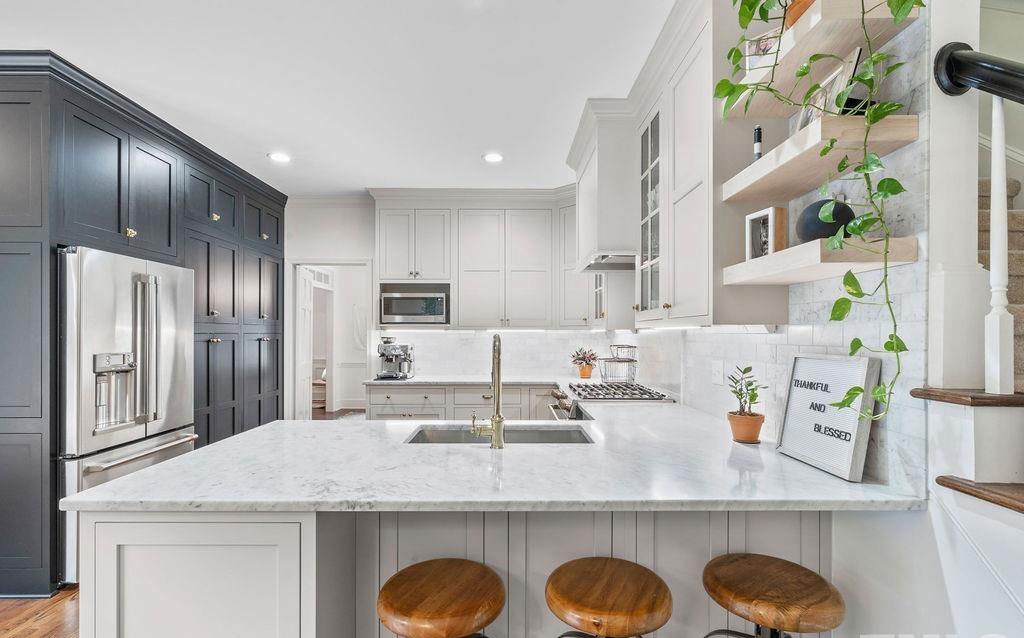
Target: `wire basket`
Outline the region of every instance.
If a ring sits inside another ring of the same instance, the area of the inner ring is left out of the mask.
[[[607,357],[598,359],[599,369],[602,381],[608,383],[622,382],[631,383],[635,383],[637,363],[636,358],[616,357]]]
[[[630,359],[637,360],[637,346],[624,344],[612,344],[610,348],[612,358]]]

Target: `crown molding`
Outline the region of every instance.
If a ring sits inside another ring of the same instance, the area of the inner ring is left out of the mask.
[[[627,98],[633,109],[634,117],[639,118],[645,116],[644,107],[656,98],[668,76],[675,72],[675,65],[681,57],[673,54],[681,49],[690,47],[696,39],[690,28],[696,22],[703,18],[706,22],[710,20],[710,3],[694,2],[676,2],[630,90]]]
[[[588,98],[582,111],[575,136],[566,159],[566,163],[575,170],[579,168],[584,158],[589,154],[588,150],[592,147],[599,121],[622,121],[635,119],[634,109],[627,98]]]
[[[481,188],[368,188],[368,192],[373,199],[378,201],[402,199],[445,199],[468,200],[501,199],[545,200],[549,201],[557,198],[559,191],[567,186],[546,189],[528,188],[497,188],[493,189]]]
[[[552,190],[554,198],[559,206],[569,205],[575,202],[576,196],[576,184],[573,182]]]
[[[42,76],[51,78],[98,101],[141,125],[155,135],[250,187],[277,204],[285,205],[288,199],[286,195],[218,154],[130,99],[50,50],[0,50],[0,76]]]

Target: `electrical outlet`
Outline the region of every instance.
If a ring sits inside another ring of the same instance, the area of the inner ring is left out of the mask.
[[[720,360],[713,360],[711,364],[711,379],[713,384],[718,385],[724,385],[724,363]]]

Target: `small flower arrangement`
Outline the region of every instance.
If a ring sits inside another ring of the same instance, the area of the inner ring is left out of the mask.
[[[580,378],[591,378],[594,364],[597,362],[597,355],[592,349],[579,348],[571,354],[571,362],[578,367]]]

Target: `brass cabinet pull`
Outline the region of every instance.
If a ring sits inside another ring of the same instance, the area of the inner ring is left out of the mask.
[[[260,313],[259,318],[262,319],[266,319],[270,316],[266,313]]]
[[[411,277],[414,277],[415,275],[414,271],[409,271],[408,275]]]
[[[633,305],[633,311],[639,311],[640,309],[640,305],[638,304]]]
[[[269,240],[270,237],[268,233],[261,233],[260,238],[265,241]]]
[[[268,342],[271,340],[270,337],[260,337],[256,339],[258,340],[256,341],[264,342]]]
[[[386,395],[386,400],[390,400],[391,399],[391,395]]]
[[[220,315],[219,311],[214,309],[209,311],[209,316],[214,317],[216,317]]]
[[[670,309],[672,306],[672,304],[668,303],[663,303],[662,306],[663,309]]]
[[[221,215],[215,212],[211,212],[211,213],[210,217],[212,221],[216,222],[220,220],[221,219]]]
[[[423,395],[423,397],[425,400],[429,400],[429,395]]]
[[[127,238],[132,238],[136,237],[138,233],[135,229],[129,227],[125,229],[125,234]]]
[[[491,394],[484,394],[480,396],[482,397],[481,398],[485,400],[491,400],[495,397]]]
[[[606,317],[606,312],[604,311],[602,311],[600,315],[602,319]]]
[[[221,343],[223,339],[215,337],[209,339],[208,342],[214,344]]]

